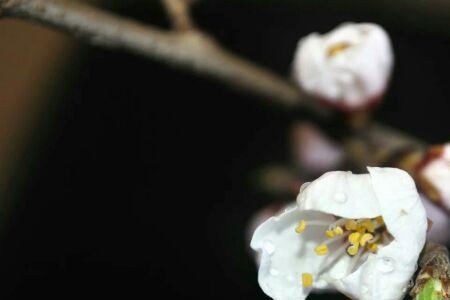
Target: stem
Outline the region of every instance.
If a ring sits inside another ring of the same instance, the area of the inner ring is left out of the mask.
[[[439,280],[432,278],[430,278],[425,285],[421,292],[415,296],[415,300],[441,300],[445,299],[442,293],[442,284]]]
[[[428,242],[425,246],[421,257],[419,263],[420,270],[416,277],[414,286],[409,294],[417,300],[432,300],[449,299],[448,297],[450,278],[450,263],[447,249],[442,245],[430,242]]]
[[[34,21],[61,30],[78,37],[90,43],[110,48],[119,48],[184,69],[209,77],[212,77],[231,86],[272,100],[285,107],[296,107],[302,100],[296,86],[277,75],[220,47],[213,39],[198,30],[180,31],[166,31],[106,12],[88,5],[73,1],[61,0],[0,0],[0,11],[3,17],[15,17]]]

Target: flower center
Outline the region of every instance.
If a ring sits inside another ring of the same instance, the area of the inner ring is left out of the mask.
[[[319,221],[312,221],[300,220],[295,230],[298,235],[306,230],[308,226],[328,226],[324,233],[326,237],[314,250],[317,256],[326,256],[329,252],[329,245],[333,243],[340,243],[337,249],[330,255],[326,258],[322,264],[320,273],[329,268],[341,255],[346,254],[353,257],[348,267],[347,274],[351,273],[360,260],[366,258],[369,253],[377,253],[379,243],[385,244],[391,241],[391,236],[387,231],[382,217],[380,216],[373,219],[351,219],[339,218],[333,224],[329,225]],[[312,282],[302,279],[302,283],[304,287],[312,286]],[[312,275],[308,273],[303,273],[302,278],[312,278]]]
[[[327,56],[329,57],[333,57],[342,52],[351,46],[349,43],[345,42],[340,42],[333,45],[327,49]]]

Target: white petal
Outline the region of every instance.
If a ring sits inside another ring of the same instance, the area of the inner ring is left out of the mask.
[[[381,213],[388,229],[391,234],[402,246],[407,248],[413,253],[419,254],[422,249],[425,242],[427,226],[427,220],[426,213],[413,180],[405,171],[393,168],[368,168],[371,175],[375,193],[380,204]],[[415,255],[408,257],[404,256],[403,259],[415,260]]]
[[[371,178],[369,174],[354,175],[350,172],[336,171],[326,173],[314,181],[298,195],[297,202],[301,210],[312,210],[319,211],[347,218],[372,218],[381,215],[379,204],[372,187]]]
[[[258,277],[259,284],[266,294],[276,300],[298,300],[305,299],[311,290],[311,288],[302,289],[301,280],[301,274],[306,273],[317,274],[319,268],[321,263],[326,257],[315,255],[314,248],[324,239],[325,226],[310,226],[303,233],[299,235],[295,233],[295,229],[300,219],[313,220],[320,220],[329,223],[334,222],[334,217],[318,212],[302,212],[296,206],[275,217],[271,218],[257,228],[251,242],[251,247],[255,250],[261,252],[261,258]],[[327,288],[327,283],[317,278],[314,278],[314,288]]]

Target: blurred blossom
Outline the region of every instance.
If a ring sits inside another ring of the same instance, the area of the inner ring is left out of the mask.
[[[297,167],[303,172],[315,175],[324,173],[324,172],[337,169],[344,162],[344,153],[342,148],[336,143],[329,138],[317,127],[310,123],[302,122],[295,125],[292,132],[292,153]]]
[[[261,254],[258,279],[260,286],[267,295],[277,300],[305,299],[313,289],[320,290],[333,288],[354,299],[391,299],[402,299],[406,291],[410,278],[414,274],[419,255],[424,245],[427,227],[427,218],[412,178],[404,171],[392,168],[368,168],[369,174],[356,175],[349,172],[329,172],[309,184],[303,185],[297,198],[297,205],[286,210],[278,216],[270,218],[256,229],[250,246]]]
[[[428,199],[425,196],[421,195],[421,198],[428,217],[432,222],[432,225],[430,229],[427,234],[427,240],[445,245],[450,241],[450,219],[446,213],[439,207],[434,204]]]
[[[294,76],[305,92],[322,100],[326,103],[344,111],[363,110],[375,105],[381,100],[388,83],[391,74],[393,63],[393,51],[388,34],[379,25],[367,23],[344,23],[329,33],[321,35],[317,33],[313,33],[301,39],[297,48],[293,65]]]
[[[280,194],[291,194],[296,195],[298,192],[302,183],[297,174],[290,169],[282,166],[270,166],[260,170],[258,180],[261,188],[266,191],[271,193]]]
[[[418,176],[420,185],[425,194],[431,199],[448,210],[450,210],[450,143],[444,145],[432,147],[425,156],[425,157],[422,163],[419,167]]]

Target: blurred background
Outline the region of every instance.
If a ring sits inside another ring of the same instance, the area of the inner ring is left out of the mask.
[[[129,299],[143,299],[153,297],[180,299],[265,299],[257,283],[257,270],[249,251],[245,234],[247,222],[257,210],[275,201],[289,201],[262,193],[251,180],[255,170],[270,163],[288,162],[289,158],[289,130],[296,120],[313,120],[312,116],[299,110],[285,111],[253,97],[232,91],[216,82],[120,51],[106,50],[87,45],[63,34],[21,21],[2,19],[0,24],[0,271],[2,275],[0,299],[24,299],[31,296],[49,299],[69,299],[83,297],[125,297]],[[450,5],[445,1],[397,1],[201,0],[193,7],[193,14],[197,23],[227,47],[282,74],[289,74],[292,57],[299,38],[313,31],[326,32],[345,21],[374,22],[382,25],[391,35],[396,57],[394,76],[384,105],[375,113],[378,119],[411,133],[431,143],[448,142],[450,135],[449,103],[450,89]],[[120,14],[163,27],[170,24],[158,0],[88,1]],[[333,132],[332,125],[321,124]]]

